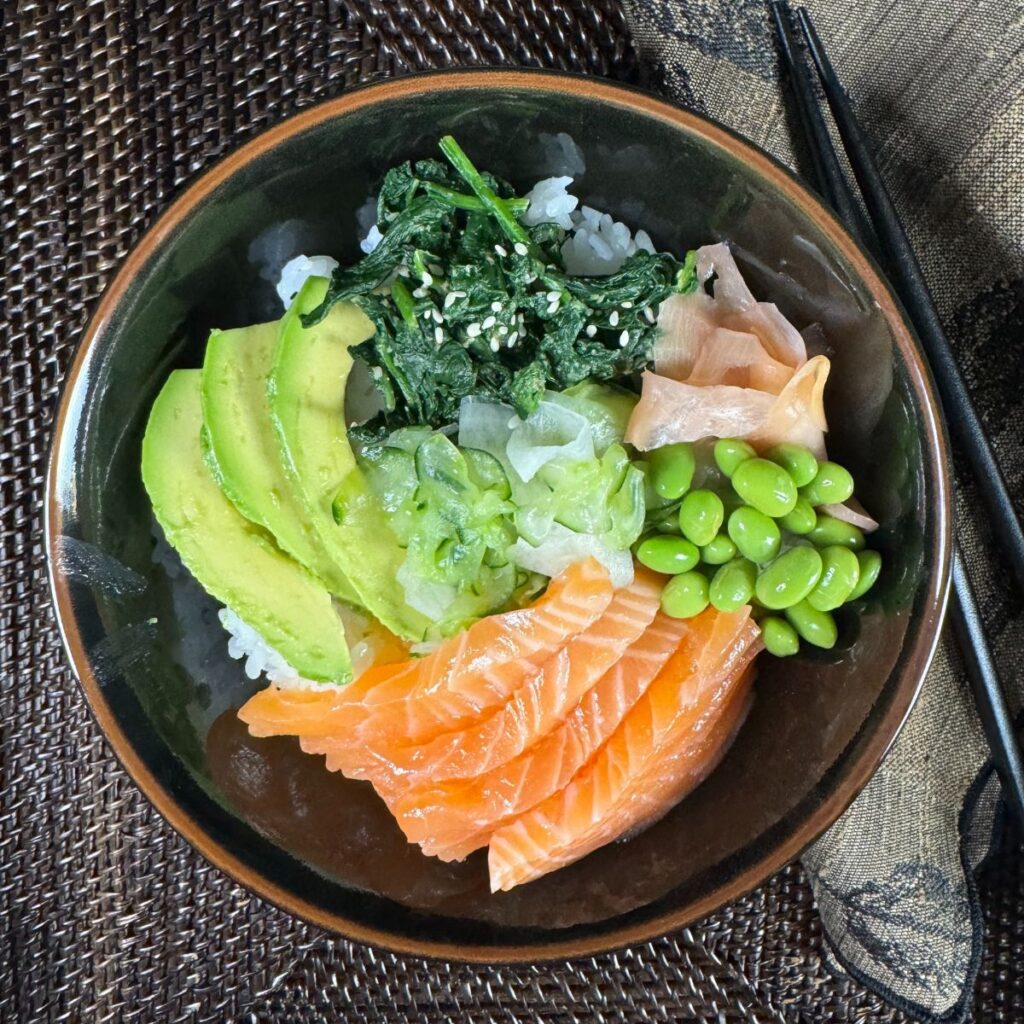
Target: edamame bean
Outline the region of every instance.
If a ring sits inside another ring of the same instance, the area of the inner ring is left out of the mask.
[[[648,538],[639,545],[636,551],[636,556],[641,563],[656,572],[672,575],[689,571],[698,564],[700,554],[696,546],[682,537],[658,536]]]
[[[807,601],[814,608],[820,611],[830,611],[839,607],[848,600],[858,582],[859,576],[858,556],[848,548],[836,545],[824,548],[821,552],[822,568],[821,576],[813,590],[807,596]]]
[[[701,573],[696,571],[689,571],[673,577],[666,585],[661,594],[661,608],[667,615],[677,618],[690,618],[702,612],[709,604],[709,587],[707,578]]]
[[[679,509],[679,526],[684,536],[693,543],[699,546],[704,546],[710,543],[718,533],[724,519],[724,506],[718,495],[711,491],[702,489],[692,491],[685,495]]]
[[[731,477],[738,466],[744,461],[756,457],[756,451],[750,444],[740,439],[724,438],[717,441],[714,446],[714,458],[719,468],[726,477]]]
[[[790,533],[798,535],[806,535],[813,530],[817,522],[817,515],[813,507],[807,499],[801,496],[797,499],[796,503],[791,511],[779,519],[779,524]]]
[[[786,470],[798,488],[805,486],[813,480],[818,470],[818,461],[812,452],[803,446],[787,442],[783,442],[775,446],[766,453],[766,457]]]
[[[815,646],[825,649],[831,649],[835,644],[838,636],[835,620],[829,612],[816,610],[805,600],[785,610],[786,618],[803,640]]]
[[[760,573],[757,579],[755,591],[758,600],[764,607],[774,610],[780,610],[792,606],[807,597],[815,587],[822,573],[823,563],[822,556],[811,546],[801,545],[784,552]]]
[[[740,462],[732,476],[732,488],[745,502],[766,515],[776,518],[783,516],[792,511],[798,499],[798,492],[795,484],[787,471],[775,463],[765,459],[753,458]]]
[[[683,442],[664,446],[651,452],[648,460],[650,465],[651,483],[656,493],[664,499],[674,501],[682,497],[690,488],[695,470],[695,458],[692,444]]]
[[[710,603],[717,609],[724,612],[734,612],[749,602],[754,592],[757,574],[755,565],[745,558],[736,558],[718,568],[710,583],[709,592]]]
[[[836,463],[824,460],[819,465],[814,479],[802,489],[802,494],[815,506],[826,504],[841,504],[852,496],[854,489],[854,481],[848,470]]]
[[[816,525],[807,536],[817,547],[825,547],[833,545],[838,545],[846,547],[854,551],[861,551],[865,546],[865,537],[860,529],[844,521],[825,514],[818,514]]]
[[[776,616],[765,616],[760,623],[760,627],[765,648],[769,653],[777,657],[787,657],[796,654],[799,649],[799,637],[792,625],[784,619]]]
[[[707,565],[722,565],[729,561],[736,556],[737,550],[732,540],[724,533],[720,533],[708,544],[701,548],[701,558]]]
[[[733,541],[740,553],[753,562],[760,564],[770,561],[778,552],[781,541],[781,534],[774,520],[750,506],[743,506],[733,511],[729,517],[727,529],[729,538]]]
[[[859,577],[856,585],[846,599],[851,601],[861,597],[872,587],[877,580],[882,566],[882,559],[880,554],[873,550],[866,550],[858,553]]]

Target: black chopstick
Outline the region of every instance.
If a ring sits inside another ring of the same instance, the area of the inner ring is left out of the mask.
[[[983,426],[971,400],[951,346],[945,334],[917,260],[849,102],[805,8],[798,9],[797,16],[854,173],[880,243],[879,254],[915,326],[924,347],[942,399],[950,432],[967,458],[988,511],[996,542],[1004,548],[1020,589],[1024,592],[1024,528],[1017,516],[1007,485]]]
[[[979,715],[1007,801],[1018,825],[1024,828],[1024,766],[1007,702],[983,627],[958,543],[954,543],[952,576],[954,591],[952,622],[960,646]],[[875,212],[884,210],[909,252],[909,244],[879,174],[871,161],[864,139],[844,93],[805,9],[799,10],[800,23],[822,78],[826,67],[832,83],[832,92],[842,96],[846,129],[840,124],[840,136],[849,150],[849,137],[855,137],[871,168],[871,175],[857,177],[878,238],[871,247],[877,252],[888,244],[889,230]],[[804,106],[799,119],[806,128],[810,148],[823,150],[815,164],[816,168],[832,166],[839,172],[839,165],[816,93],[789,34],[789,6],[782,0],[773,0],[771,8],[780,39],[782,57],[799,103]],[[822,173],[818,187],[854,235],[858,234],[857,204],[842,171],[837,174]],[[912,251],[909,258],[918,279],[911,289],[923,296],[945,349],[949,353],[949,344],[943,335]],[[968,406],[990,459],[992,455],[954,362],[954,370],[962,392],[960,398]],[[916,315],[919,305],[907,301],[901,276],[895,275],[897,288],[918,331],[924,333]],[[1003,483],[1004,497],[1019,536],[1020,530]],[[851,167],[858,167],[851,155]]]
[[[827,126],[821,116],[815,116],[818,102],[813,79],[804,62],[798,59],[788,17],[780,2],[771,2],[770,7],[785,64],[788,70],[800,126],[806,138],[817,188],[842,221],[848,225],[856,225],[860,235],[865,236],[863,218],[847,188],[841,167],[830,138]]]
[[[983,728],[1002,787],[1004,797],[1010,805],[1017,824],[1024,829],[1024,768],[1012,718],[987,641],[974,596],[958,544],[954,555],[952,572],[956,598],[951,609],[951,620],[961,649],[964,653],[965,666]]]

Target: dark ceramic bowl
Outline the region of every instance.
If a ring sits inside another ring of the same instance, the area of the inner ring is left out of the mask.
[[[210,860],[266,898],[332,930],[395,949],[474,960],[528,960],[603,950],[678,927],[750,889],[791,860],[842,812],[874,771],[912,706],[936,643],[947,587],[950,500],[945,445],[921,353],[878,271],[820,203],[770,157],[713,123],[644,94],[595,80],[531,72],[486,71],[408,78],[346,94],[262,134],[202,177],[164,214],[126,261],[95,313],[71,371],[58,415],[49,484],[47,537],[55,602],[68,653],[95,714],[123,763],[162,814]],[[290,739],[251,739],[233,712],[256,687],[227,656],[214,604],[155,547],[151,511],[140,480],[140,437],[151,402],[171,367],[199,365],[207,332],[280,316],[272,281],[284,260],[300,251],[356,258],[356,212],[390,164],[434,152],[439,135],[452,131],[478,163],[524,186],[557,170],[541,137],[565,130],[583,147],[587,170],[576,189],[590,203],[650,232],[659,246],[677,251],[711,240],[730,239],[758,295],[776,301],[799,326],[819,323],[834,365],[827,393],[831,452],[855,470],[864,502],[879,516],[887,568],[864,618],[846,624],[844,648],[823,657],[763,661],[755,708],[723,764],[702,787],[655,826],[543,879],[498,896],[488,892],[484,855],[447,866],[408,846],[368,786],[329,774]]]

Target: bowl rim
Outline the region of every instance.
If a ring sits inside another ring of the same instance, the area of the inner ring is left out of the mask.
[[[936,650],[949,595],[952,524],[948,441],[932,377],[921,347],[895,294],[872,258],[825,205],[789,168],[745,137],[712,118],[634,86],[576,73],[528,68],[463,68],[419,73],[347,89],[339,96],[321,101],[265,129],[194,177],[136,242],[97,301],[64,379],[52,430],[44,503],[45,547],[52,603],[64,649],[91,711],[123,767],[158,813],[203,857],[249,891],[292,914],[342,936],[402,954],[484,964],[517,964],[604,953],[677,930],[752,890],[795,859],[848,809],[872,776],[899,733],[915,703]],[[358,109],[439,90],[470,91],[486,88],[583,96],[662,120],[746,163],[813,220],[866,286],[890,326],[920,404],[924,427],[924,473],[934,492],[931,503],[935,516],[930,549],[930,573],[919,628],[903,665],[890,702],[839,783],[796,829],[724,882],[670,910],[587,935],[509,945],[416,940],[327,911],[267,877],[210,836],[148,768],[121,727],[92,670],[75,617],[69,582],[59,571],[56,546],[64,516],[58,496],[60,452],[75,389],[91,350],[105,333],[118,306],[137,275],[192,210],[226,180],[262,154],[293,137]]]

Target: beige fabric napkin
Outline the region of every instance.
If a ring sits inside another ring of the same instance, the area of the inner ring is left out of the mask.
[[[808,7],[868,135],[909,232],[1015,497],[1024,493],[1024,7],[1001,0],[974,2],[808,0]],[[990,849],[999,823],[998,786],[956,648],[947,630],[919,702],[879,772],[851,808],[804,856],[821,913],[834,969],[848,971],[921,1021],[963,1021],[969,1009],[981,948],[982,926],[973,873]],[[732,127],[798,170],[768,10],[762,0],[624,0],[641,55],[665,94]],[[1024,693],[1019,655],[1024,639],[1022,602],[991,544],[966,467],[958,466],[957,528],[1000,668],[1017,708]]]

